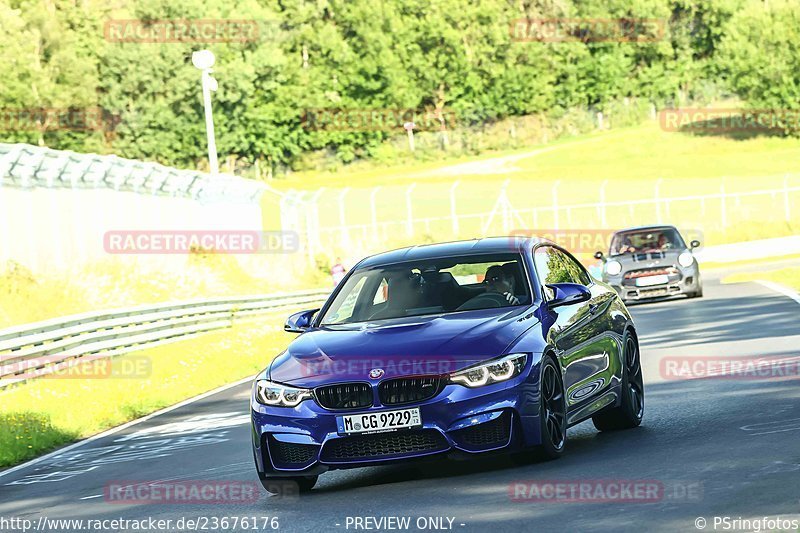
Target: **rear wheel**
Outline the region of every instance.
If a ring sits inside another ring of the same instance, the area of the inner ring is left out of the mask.
[[[594,426],[601,431],[625,429],[639,426],[642,420],[644,411],[644,389],[638,343],[636,339],[630,332],[626,332],[623,338],[624,356],[623,376],[621,390],[621,401],[619,406],[598,413],[592,418]]]
[[[270,478],[260,479],[262,485],[267,492],[277,495],[291,495],[300,493],[309,492],[314,486],[318,480],[318,476],[299,476],[297,477],[275,478]]]
[[[566,415],[566,403],[562,377],[559,369],[551,357],[544,357],[540,385],[540,431],[542,443],[535,452],[539,458],[548,460],[560,457],[566,444],[566,432],[567,428]]]

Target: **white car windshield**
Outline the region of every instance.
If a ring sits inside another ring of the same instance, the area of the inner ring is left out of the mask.
[[[667,228],[655,228],[651,229],[620,232],[614,235],[610,248],[610,256],[616,256],[626,254],[639,253],[662,252],[672,250],[681,250],[687,248],[678,231],[674,228],[665,227]]]

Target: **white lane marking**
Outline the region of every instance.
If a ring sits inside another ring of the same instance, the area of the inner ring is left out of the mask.
[[[219,430],[249,423],[250,419],[250,415],[233,412],[227,413],[215,413],[197,416],[176,422],[164,424],[140,430],[113,440],[115,443],[148,438],[159,436],[173,436],[205,431]]]
[[[243,384],[253,380],[254,376],[243,379],[233,383],[225,385],[189,399],[183,401],[140,418],[126,423],[78,442],[72,444],[49,453],[24,463],[0,472],[0,478],[9,474],[34,465],[102,438],[119,432],[132,426],[198,401]]]
[[[754,280],[759,284],[790,298],[799,304],[800,304],[800,295],[794,290],[790,288],[774,282],[763,280]]]
[[[98,495],[94,495],[80,498],[80,500],[86,500],[98,498],[103,496],[103,494],[96,494]]]
[[[800,430],[800,418],[788,419],[741,426],[740,429],[748,433],[752,436],[761,435],[791,431],[796,431]]]

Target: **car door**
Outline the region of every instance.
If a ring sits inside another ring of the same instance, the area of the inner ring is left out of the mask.
[[[553,283],[578,283],[588,287],[592,294],[591,300],[549,310],[553,324],[549,331],[551,345],[555,346],[564,374],[564,381],[570,422],[581,417],[582,407],[589,404],[611,384],[611,362],[617,348],[612,337],[606,336],[604,311],[611,302],[605,288],[594,283],[586,271],[574,258],[564,251],[553,246],[540,246],[534,252],[534,263],[538,278],[543,287]],[[546,287],[543,292],[546,301],[553,295]]]

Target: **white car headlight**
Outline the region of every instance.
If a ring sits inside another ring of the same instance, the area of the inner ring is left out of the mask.
[[[678,263],[684,267],[688,267],[692,265],[694,261],[693,255],[687,251],[680,254],[678,258]]]
[[[457,372],[450,376],[450,382],[463,385],[472,388],[484,386],[489,384],[508,380],[520,374],[524,368],[527,358],[527,353],[508,355],[496,360],[492,361]]]
[[[615,260],[611,260],[606,263],[605,267],[607,274],[613,276],[618,275],[622,271],[622,267],[621,263]]]
[[[298,405],[303,401],[312,397],[312,392],[308,389],[297,388],[279,384],[266,380],[258,380],[256,384],[256,398],[258,402],[268,406],[294,407]]]

